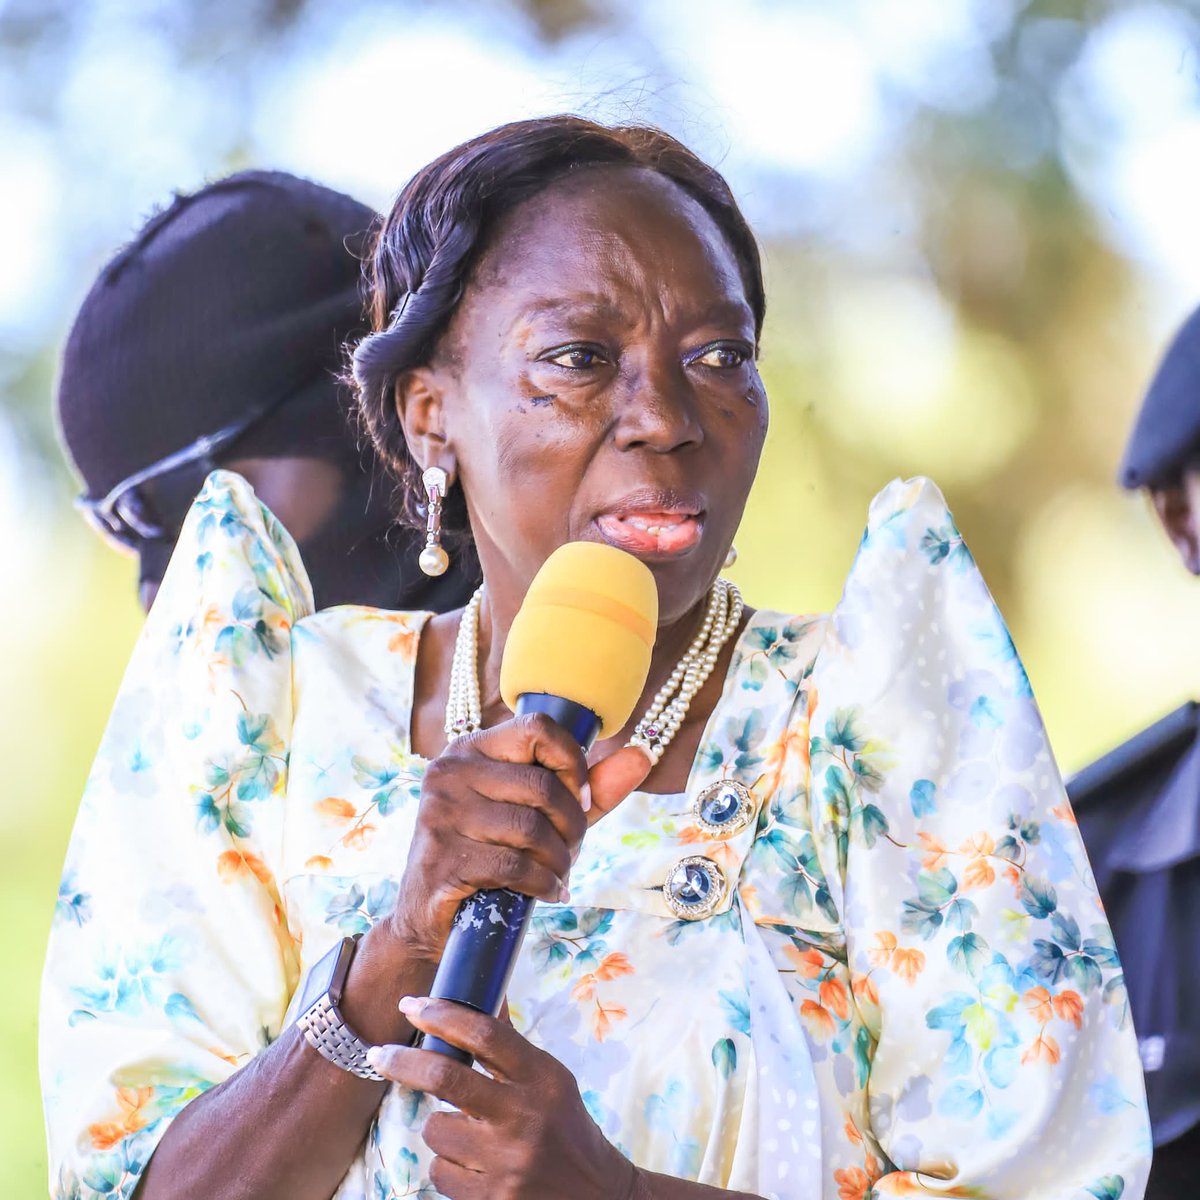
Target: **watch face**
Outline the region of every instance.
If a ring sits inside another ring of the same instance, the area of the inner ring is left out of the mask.
[[[298,1014],[304,1014],[327,992],[342,948],[342,943],[339,939],[331,948],[309,971],[305,978],[301,998],[298,1009]]]

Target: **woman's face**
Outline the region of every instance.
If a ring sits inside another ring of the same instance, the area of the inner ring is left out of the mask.
[[[736,530],[757,468],[768,420],[765,392],[756,368],[754,319],[734,254],[715,223],[697,202],[663,176],[633,168],[592,168],[554,185],[510,214],[497,228],[444,338],[429,376],[441,397],[441,432],[456,460],[488,586],[511,593],[518,602],[541,563],[560,545],[571,540],[606,541],[645,560],[657,578],[663,622],[680,618],[698,602],[718,573]]]

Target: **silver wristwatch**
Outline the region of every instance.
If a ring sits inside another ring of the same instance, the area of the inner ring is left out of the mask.
[[[346,979],[360,937],[343,937],[310,970],[306,976],[296,1024],[306,1040],[325,1058],[339,1067],[362,1078],[378,1081],[386,1080],[365,1061],[369,1047],[345,1023],[339,1010]]]

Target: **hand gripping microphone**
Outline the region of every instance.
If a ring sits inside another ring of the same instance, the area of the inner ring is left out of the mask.
[[[652,573],[639,559],[606,544],[573,541],[554,551],[535,577],[508,635],[501,666],[501,695],[517,716],[540,711],[555,719],[587,752],[600,734],[609,737],[624,727],[646,683],[657,626],[658,596]],[[432,997],[453,1000],[494,1016],[498,1016],[535,900],[504,888],[478,891],[460,905],[430,992]],[[470,1054],[428,1034],[421,1046],[469,1065]]]

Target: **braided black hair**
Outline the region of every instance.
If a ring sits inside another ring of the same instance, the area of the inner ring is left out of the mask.
[[[738,262],[759,336],[766,309],[760,257],[755,239],[724,178],[669,134],[646,126],[609,127],[576,116],[562,115],[509,123],[455,147],[421,170],[402,190],[380,228],[366,270],[371,331],[353,351],[351,374],[362,422],[381,459],[402,485],[402,520],[420,527],[424,524],[424,495],[418,468],[407,447],[395,402],[395,384],[403,372],[427,363],[461,299],[470,274],[498,218],[576,168],[605,165],[633,166],[653,170],[676,183],[705,209],[728,240]],[[469,537],[465,500],[456,486],[447,498],[442,528],[451,539]]]

